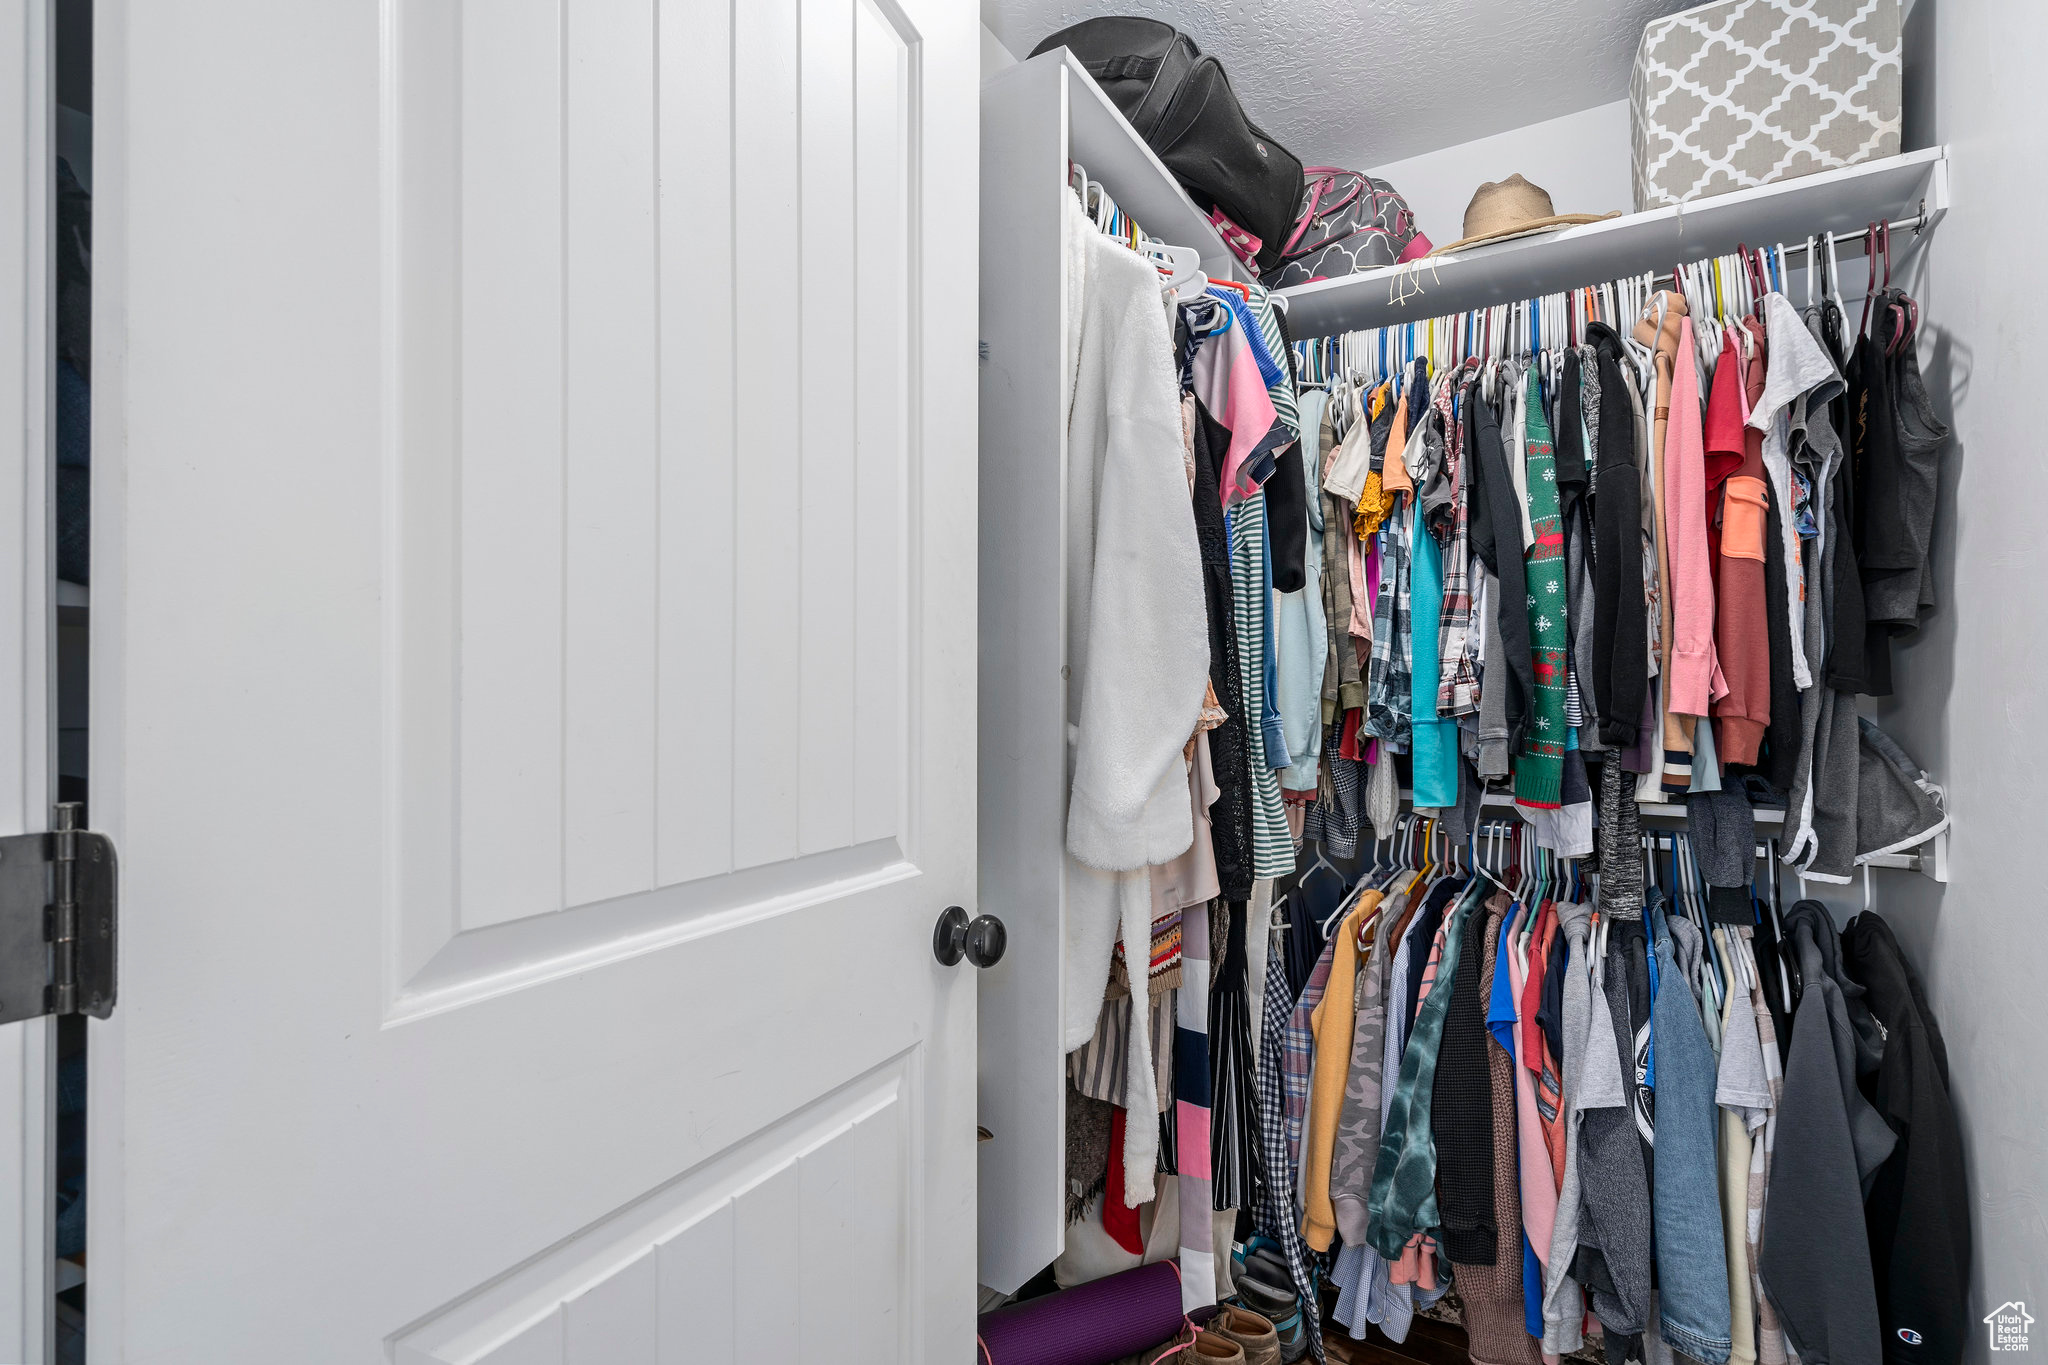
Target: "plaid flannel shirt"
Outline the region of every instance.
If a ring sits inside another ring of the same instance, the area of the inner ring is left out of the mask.
[[[1440,718],[1477,713],[1479,702],[1479,681],[1475,666],[1472,625],[1473,603],[1470,575],[1469,498],[1463,458],[1463,426],[1452,412],[1452,382],[1440,384],[1432,405],[1444,432],[1445,476],[1450,486],[1449,533],[1443,557],[1444,587],[1439,622],[1439,687],[1436,706]]]
[[[1294,1181],[1296,1166],[1290,1161],[1286,1127],[1282,1060],[1293,1004],[1289,997],[1284,953],[1277,950],[1269,952],[1262,1012],[1258,1075],[1260,1135],[1265,1171],[1253,1212],[1258,1229],[1278,1243],[1303,1301],[1302,1318],[1314,1360],[1324,1361],[1316,1268],[1295,1215]]]
[[[1325,994],[1335,955],[1336,941],[1333,937],[1325,945],[1287,1022],[1283,1040],[1283,1098],[1290,1171],[1298,1169],[1311,1087],[1311,1069],[1314,1044],[1312,1016]]]
[[[1405,751],[1412,728],[1412,657],[1410,545],[1411,517],[1396,515],[1388,518],[1378,533],[1382,575],[1373,611],[1373,633],[1367,692],[1367,711],[1362,728],[1363,735],[1384,741],[1396,751]]]

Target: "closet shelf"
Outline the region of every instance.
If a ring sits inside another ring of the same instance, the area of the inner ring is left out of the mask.
[[[1814,233],[1857,231],[1873,220],[1899,220],[1923,214],[1922,232],[1939,220],[1948,206],[1947,149],[1938,146],[1835,170],[1570,228],[1555,233],[1481,245],[1442,256],[1280,290],[1277,296],[1289,301],[1292,334],[1301,339],[1415,321],[1571,289],[1734,250],[1739,245],[1789,244]]]
[[[978,975],[978,1124],[991,1136],[978,1144],[978,1279],[991,1289],[1013,1293],[1058,1257],[1066,1240],[1064,962],[1067,688],[1064,678],[1066,529],[1067,254],[1062,245],[1069,162],[1082,166],[1147,233],[1195,250],[1210,275],[1235,279],[1240,268],[1202,212],[1064,48],[1006,68],[982,84],[980,208],[979,601],[980,632],[978,906],[1010,926],[1010,946],[1001,964]],[[1099,981],[1072,987],[1100,992]]]
[[[1024,116],[1063,106],[1068,158],[1084,167],[1089,177],[1101,182],[1116,201],[1152,238],[1195,249],[1207,274],[1224,278],[1241,278],[1241,268],[1207,218],[1068,48],[1062,47],[998,72],[983,83],[984,117]]]

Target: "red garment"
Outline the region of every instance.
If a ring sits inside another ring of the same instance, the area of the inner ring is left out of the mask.
[[[1145,1248],[1139,1225],[1139,1210],[1126,1207],[1123,1153],[1126,1123],[1126,1109],[1117,1105],[1113,1110],[1109,1160],[1102,1206],[1102,1219],[1105,1230],[1119,1247],[1136,1256],[1143,1256]]]
[[[1536,1023],[1548,959],[1562,931],[1552,902],[1546,901],[1539,912],[1538,931],[1529,944],[1529,969],[1524,989],[1524,1007],[1521,1017],[1524,1029],[1525,1056],[1534,1064],[1539,1119],[1554,1178],[1561,1190],[1570,1125],[1562,1096],[1562,1060],[1549,1045],[1548,1037]]]
[[[1742,464],[1726,481],[1721,506],[1721,554],[1716,566],[1716,651],[1729,692],[1713,705],[1718,757],[1723,764],[1756,765],[1770,720],[1770,655],[1765,572],[1768,483],[1762,456],[1762,433],[1745,425]],[[1753,339],[1753,353],[1746,361],[1738,350],[1726,353],[1716,377],[1715,402],[1720,400],[1724,375],[1731,385],[1741,375],[1740,403],[1743,419],[1764,393],[1766,352],[1763,323],[1751,318],[1743,324]],[[1735,343],[1735,329],[1730,328],[1730,345]]]
[[[1344,711],[1341,729],[1339,755],[1343,758],[1355,761],[1364,760],[1365,754],[1360,734],[1363,712],[1361,708],[1351,708]]]
[[[1724,331],[1724,347],[1714,372],[1704,423],[1706,509],[1710,571],[1718,574],[1722,532],[1719,491],[1724,481],[1744,464],[1747,441],[1743,412],[1744,367],[1734,328]]]
[[[1541,997],[1542,969],[1556,926],[1551,901],[1539,905],[1528,942],[1529,967],[1524,980],[1522,998],[1518,1003],[1518,1024],[1522,1031],[1518,1051],[1525,1065],[1540,1075],[1542,1068],[1542,1035],[1536,1019]]]

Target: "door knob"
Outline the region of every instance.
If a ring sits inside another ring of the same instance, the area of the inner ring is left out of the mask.
[[[933,939],[933,954],[942,965],[953,966],[965,958],[979,968],[990,968],[1002,959],[1007,945],[1007,931],[1001,920],[993,915],[981,915],[971,920],[963,907],[951,906],[942,913],[935,927]]]

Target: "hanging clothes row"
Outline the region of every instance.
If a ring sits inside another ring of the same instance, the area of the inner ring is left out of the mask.
[[[1870,741],[1918,794],[1913,817],[1879,844],[1855,836],[1861,727],[1838,696],[1890,693],[1890,646],[1934,601],[1929,565],[1945,428],[1931,410],[1913,346],[1918,306],[1891,285],[1887,228],[1871,227],[1869,289],[1858,332],[1848,333],[1831,237],[1808,244],[1807,308],[1789,300],[1783,247],[1677,268],[1675,291],[1642,276],[1448,318],[1302,343],[1297,362],[1329,390],[1333,446],[1323,481],[1326,520],[1353,507],[1365,572],[1382,571],[1372,610],[1344,634],[1365,678],[1356,727],[1406,757],[1417,807],[1455,807],[1480,785],[1510,780],[1530,810],[1559,810],[1547,823],[1560,852],[1587,852],[1592,794],[1589,759],[1640,800],[1676,799],[1735,780],[1795,812],[1791,852],[1809,877],[1844,881],[1855,860],[1936,832],[1938,791],[1880,735]],[[1445,719],[1456,720],[1470,781],[1446,744]],[[1436,667],[1434,702],[1414,682],[1416,661]]]
[[[1840,936],[1817,901],[1780,909],[1776,877],[1751,901],[1754,827],[1695,807],[1688,834],[1646,837],[1628,861],[1645,878],[1641,915],[1608,914],[1576,864],[1550,857],[1527,824],[1481,823],[1459,844],[1436,822],[1402,815],[1328,921],[1290,913],[1288,933],[1328,931],[1302,986],[1282,1070],[1306,1107],[1287,1154],[1302,1164],[1295,1215],[1312,1247],[1331,1251],[1336,1321],[1360,1340],[1373,1325],[1396,1342],[1454,1286],[1475,1362],[1551,1361],[1594,1344],[1611,1360],[1787,1361],[1788,1357],[1893,1360],[1904,1327],[1919,1359],[1958,1360],[1967,1329],[1968,1204],[1940,1034],[1888,925],[1866,910]]]
[[[1253,887],[1291,872],[1297,852],[1276,773],[1292,764],[1278,720],[1274,562],[1265,522],[1268,483],[1292,487],[1290,526],[1304,526],[1298,415],[1282,322],[1263,288],[1160,277],[1138,232],[1083,210],[1082,193],[1103,201],[1085,182],[1065,205],[1068,306],[1068,672],[1071,757],[1066,876],[1069,1239],[1056,1275],[1066,1283],[1134,1264],[1149,1253],[1138,1210],[1173,1200],[1180,1224],[1168,1250],[1179,1257],[1187,1307],[1211,1306],[1230,1287],[1236,1210],[1250,1205],[1260,1184],[1254,984],[1262,981],[1268,934],[1248,916]],[[1312,1316],[1296,1313],[1289,1329],[1298,1340],[1316,1329]],[[1277,468],[1282,450],[1296,455],[1291,482]],[[1299,578],[1301,531],[1290,548]]]
[[[1231,1298],[1289,1360],[1322,1356],[1320,1293],[1334,1276],[1355,1321],[1400,1325],[1454,1277],[1468,1330],[1496,1362],[1581,1346],[1587,1294],[1614,1361],[1669,1346],[1716,1364],[1765,1333],[1757,1290],[1736,1287],[1737,1204],[1721,1210],[1716,1067],[1760,986],[1748,861],[1753,800],[1785,806],[1788,861],[1805,877],[1847,880],[1859,859],[1909,846],[1945,826],[1939,791],[1855,706],[1881,686],[1890,639],[1933,601],[1927,559],[1941,437],[1911,347],[1918,308],[1889,282],[1886,233],[1870,232],[1873,301],[1853,333],[1833,271],[1804,312],[1786,296],[1783,253],[1744,253],[1662,289],[1643,277],[1403,329],[1295,344],[1274,298],[1257,285],[1175,278],[1083,173],[1066,199],[1069,795],[1065,874],[1068,1250],[1054,1273],[1066,1283],[1173,1253],[1188,1309]],[[1476,851],[1482,793],[1511,792],[1527,846],[1511,877],[1478,859],[1376,861],[1363,880],[1338,866],[1405,829],[1404,808],[1442,812],[1446,843]],[[1637,805],[1682,800],[1694,832],[1741,829],[1741,860],[1687,862],[1689,882],[1645,865]],[[1651,1178],[1653,1038],[1666,1047],[1672,1179]],[[1737,1107],[1749,1134],[1777,1101],[1753,1084]],[[1507,1172],[1490,1157],[1517,1144],[1549,1165]],[[1532,1230],[1507,1212],[1525,1198],[1550,1222]],[[1828,1351],[1787,1319],[1802,1355]],[[1787,963],[1810,987],[1823,963]],[[1597,1180],[1573,1182],[1580,1149]]]

